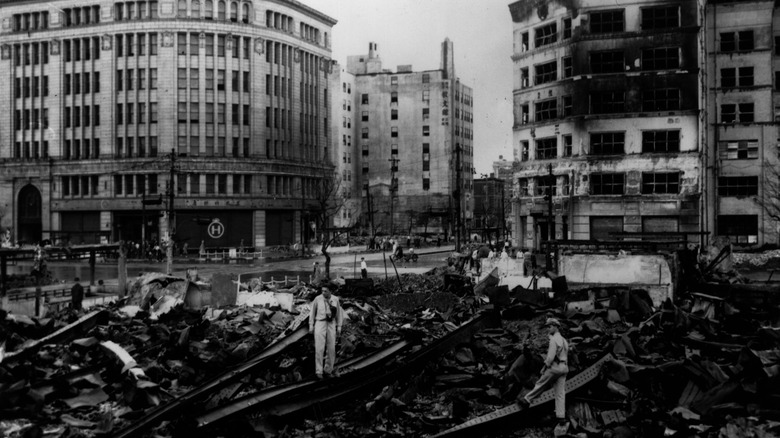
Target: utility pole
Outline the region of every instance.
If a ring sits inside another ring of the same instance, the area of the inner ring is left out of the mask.
[[[395,174],[399,160],[398,158],[391,158],[387,161],[391,161],[391,174],[390,197],[390,234],[392,237],[394,228],[393,224],[394,220],[394,198],[397,187],[396,183]]]
[[[168,190],[168,240],[166,248],[166,272],[169,276],[172,274],[174,233],[175,233],[174,207],[175,191],[175,150],[172,148],[170,156],[170,178]]]
[[[548,189],[549,193],[547,194],[548,206],[548,244],[545,252],[546,270],[552,270],[552,259],[550,251],[552,247],[551,243],[555,238],[555,226],[553,212],[553,190],[555,181],[552,169],[552,164],[548,164]]]
[[[456,177],[456,187],[453,193],[453,197],[455,198],[456,220],[456,235],[455,250],[456,252],[460,251],[461,233],[461,188],[460,153],[461,149],[459,143],[456,143],[455,154],[456,152],[456,163],[455,167]]]

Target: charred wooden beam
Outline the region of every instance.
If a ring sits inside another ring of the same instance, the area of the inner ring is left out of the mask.
[[[87,314],[83,316],[76,321],[66,326],[43,338],[36,340],[19,350],[7,354],[4,358],[0,358],[0,361],[9,362],[21,359],[35,352],[44,345],[49,344],[56,344],[63,343],[84,335],[97,325],[100,321],[107,321],[108,317],[108,312],[104,310],[99,310]]]

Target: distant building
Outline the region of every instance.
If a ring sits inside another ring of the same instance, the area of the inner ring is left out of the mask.
[[[415,72],[411,66],[399,66],[395,72],[384,70],[375,43],[370,43],[368,55],[349,56],[346,72],[354,75],[357,94],[354,106],[355,138],[353,145],[359,150],[362,208],[367,227],[372,222],[379,233],[455,233],[458,211],[463,228],[468,226],[473,216],[473,96],[471,88],[462,84],[455,74],[453,43],[448,39],[442,43],[441,69]]]
[[[628,3],[600,0],[576,3],[555,0],[547,2],[514,1],[509,7],[514,26],[514,144],[517,161],[514,171],[515,186],[513,207],[515,245],[539,248],[547,239],[616,239],[616,233],[658,232],[698,232],[705,228],[701,208],[702,186],[701,163],[703,128],[699,123],[703,101],[699,91],[703,75],[699,67],[704,55],[700,41],[702,33],[698,1],[648,0]]]
[[[14,239],[27,244],[46,239],[73,243],[158,238],[170,232],[165,211],[173,190],[176,238],[196,248],[203,240],[206,246],[252,246],[285,245],[312,235],[302,212],[309,211],[318,177],[330,172],[332,147],[330,104],[337,94],[328,85],[331,54],[329,34],[337,21],[297,1],[154,0],[144,1],[11,0],[0,3],[0,72],[7,81],[0,98],[7,115],[0,120],[0,158],[3,170],[0,186],[4,207],[3,226],[13,228]],[[143,208],[143,198],[151,201]]]
[[[333,226],[338,227],[350,227],[358,223],[361,213],[360,158],[357,142],[357,98],[359,94],[356,85],[355,75],[347,72],[345,68],[334,61],[331,70],[329,88],[332,92],[331,111],[331,131],[334,135],[332,151],[330,158],[335,167],[336,177],[340,192],[339,200],[342,208],[333,216]]]
[[[479,240],[484,242],[503,239],[507,236],[506,221],[511,212],[511,204],[507,203],[506,188],[505,181],[492,174],[474,180],[474,218],[470,231],[471,236],[478,236]]]

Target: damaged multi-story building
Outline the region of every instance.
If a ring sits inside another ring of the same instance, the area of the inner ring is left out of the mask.
[[[473,93],[455,74],[454,43],[447,38],[441,45],[441,64],[438,70],[414,71],[411,65],[401,65],[394,71],[383,69],[376,43],[370,43],[368,54],[348,57],[345,77],[354,74],[355,93],[353,125],[357,139],[351,142],[359,149],[362,211],[366,226],[373,232],[396,234],[417,233],[455,233],[459,225],[467,228],[473,216]]]
[[[515,165],[514,245],[539,248],[547,239],[614,239],[615,233],[662,232],[700,232],[702,224],[701,152],[700,87],[701,32],[699,4],[694,0],[674,1],[651,0],[627,3],[599,0],[520,1],[508,5],[514,25],[514,131]]]

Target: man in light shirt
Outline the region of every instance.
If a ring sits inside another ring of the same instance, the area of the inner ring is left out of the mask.
[[[336,339],[341,333],[344,315],[338,297],[332,295],[330,290],[327,286],[322,288],[322,293],[313,299],[309,320],[309,330],[313,334],[315,342],[315,369],[318,380],[332,375],[335,358]]]
[[[555,318],[547,318],[545,325],[549,330],[549,345],[542,374],[532,390],[523,397],[518,399],[518,403],[524,407],[528,407],[532,399],[538,396],[545,390],[548,385],[552,385],[555,397],[555,411],[559,424],[563,424],[566,422],[565,411],[565,387],[566,377],[569,369],[567,365],[569,346],[568,342],[563,337],[560,332],[561,323]]]
[[[367,264],[364,258],[362,256],[361,258],[361,277],[364,279],[368,278],[367,277]]]

